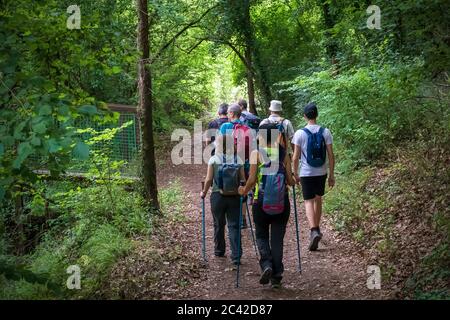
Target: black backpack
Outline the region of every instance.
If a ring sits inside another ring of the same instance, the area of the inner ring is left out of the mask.
[[[252,129],[258,131],[261,120],[260,118],[250,113],[248,114],[242,114],[241,117],[241,121],[246,125]]]

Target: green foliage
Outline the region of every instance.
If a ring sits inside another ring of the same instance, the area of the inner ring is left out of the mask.
[[[174,222],[186,222],[186,217],[182,213],[184,209],[184,205],[185,195],[181,185],[179,179],[174,179],[176,180],[168,182],[168,186],[162,189],[159,194],[160,197],[161,209],[164,215],[169,219]]]
[[[295,93],[298,110],[298,114],[302,114],[302,108],[308,101],[315,101],[319,108],[319,121],[331,129],[338,143],[342,149],[340,155],[345,159],[350,159],[355,165],[364,164],[381,156],[391,147],[405,140],[413,139],[426,131],[437,135],[440,130],[444,128],[449,118],[449,111],[443,106],[448,105],[448,96],[442,96],[436,95],[436,101],[431,95],[430,100],[419,99],[431,92],[422,74],[423,64],[419,61],[414,61],[406,64],[374,64],[370,66],[344,72],[335,77],[328,71],[315,72],[310,76],[300,76],[287,90]]]
[[[337,231],[345,233],[351,236],[358,242],[363,243],[367,243],[367,236],[370,236],[369,231],[374,232],[379,236],[388,236],[392,222],[390,215],[386,214],[379,220],[375,230],[367,230],[367,221],[380,211],[385,211],[391,204],[384,194],[369,192],[370,187],[369,182],[374,173],[373,169],[366,168],[348,175],[342,176],[338,176],[335,188],[328,192],[324,204],[326,212],[331,216],[334,226]],[[380,247],[385,246],[381,242]],[[358,197],[354,197],[357,192]]]

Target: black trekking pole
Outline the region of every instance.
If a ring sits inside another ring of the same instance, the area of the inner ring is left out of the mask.
[[[257,245],[256,244],[254,232],[252,222],[249,211],[248,204],[246,201],[246,205],[248,218],[251,234],[254,247],[255,251],[255,253],[258,259],[258,254]],[[253,201],[253,196],[252,199]]]
[[[239,286],[239,275],[240,271],[241,255],[241,236],[242,216],[242,210],[243,200],[243,196],[240,196],[240,207],[239,205],[240,210],[239,217],[238,236],[237,250],[238,250],[237,270],[236,279],[236,288],[240,287]],[[240,182],[240,186],[244,186],[244,182]]]
[[[300,248],[299,229],[298,221],[297,208],[296,200],[295,185],[293,187],[293,193],[294,211],[295,220],[296,230],[297,247],[298,259],[298,270],[301,274],[302,270],[301,263]]]
[[[203,196],[202,201],[202,253],[203,259],[205,263],[207,262],[206,253],[206,239],[205,220],[205,199]],[[204,182],[203,180],[201,184],[202,186],[202,193],[204,189]]]

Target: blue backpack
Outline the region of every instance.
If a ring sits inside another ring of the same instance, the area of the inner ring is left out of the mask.
[[[308,136],[306,155],[306,159],[308,164],[313,167],[320,167],[324,165],[326,160],[326,147],[325,140],[323,136],[324,129],[325,128],[321,127],[318,132],[313,134],[306,128],[301,128]]]
[[[284,158],[285,154],[283,149],[281,146],[279,149],[279,164],[278,171],[273,174],[263,174],[260,188],[260,192],[262,195],[262,208],[265,213],[272,215],[280,214],[284,212],[285,206],[286,184],[286,170],[284,166]],[[271,164],[270,160],[262,166],[265,168],[269,168]]]
[[[238,195],[238,189],[240,180],[240,176],[239,174],[241,166],[237,164],[237,159],[238,158],[234,157],[234,163],[227,163],[225,155],[224,154],[222,162],[219,166],[218,175],[218,179],[217,184],[219,188],[221,194],[227,196]]]
[[[257,132],[261,121],[261,119],[260,118],[250,113],[248,114],[242,114],[241,117],[241,121],[250,128],[256,130]]]

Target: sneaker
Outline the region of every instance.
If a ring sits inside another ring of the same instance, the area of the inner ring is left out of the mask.
[[[260,278],[259,283],[265,285],[263,284],[268,284],[270,279],[272,275],[272,268],[268,267],[266,268],[265,268]]]
[[[322,234],[315,230],[311,231],[309,249],[311,251],[315,251],[318,249],[318,245],[322,237]]]
[[[271,281],[271,285],[272,289],[280,289],[281,287],[281,280],[272,278]]]

